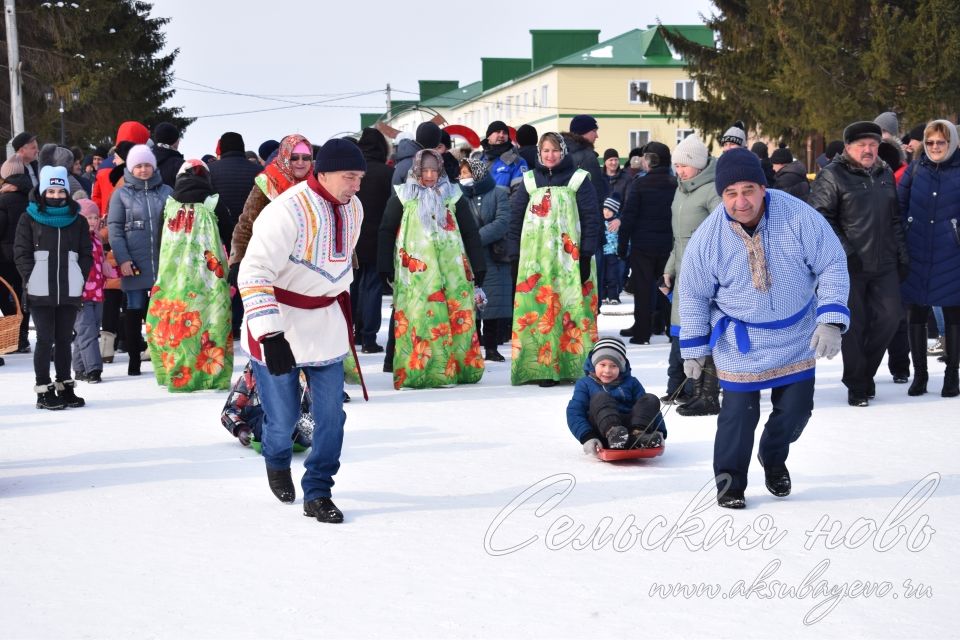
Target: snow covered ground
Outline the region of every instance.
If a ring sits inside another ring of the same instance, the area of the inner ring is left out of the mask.
[[[168,394],[148,375],[129,379],[124,356],[106,368],[103,385],[80,384],[87,408],[45,413],[33,408],[31,357],[13,355],[0,372],[0,636],[7,638],[587,638],[931,638],[956,637],[957,561],[960,521],[957,443],[960,401],[939,398],[942,365],[931,358],[931,395],[909,399],[882,366],[875,401],[866,410],[847,407],[838,358],[819,367],[815,414],[788,461],[794,479],[794,495],[779,500],[765,492],[760,465],[752,464],[746,511],[732,512],[716,508],[710,477],[715,419],[669,416],[666,455],[639,463],[606,464],[585,456],[565,426],[564,409],[572,388],[510,387],[507,364],[490,364],[480,385],[427,391],[394,391],[379,356],[360,356],[373,398],[364,404],[355,386],[334,497],[347,519],[338,527],[303,517],[300,504],[284,506],[269,493],[261,458],[238,444],[218,423],[225,393]],[[662,336],[649,346],[629,346],[634,372],[651,392],[663,393],[668,346]],[[627,315],[603,315],[601,334],[629,325]]]

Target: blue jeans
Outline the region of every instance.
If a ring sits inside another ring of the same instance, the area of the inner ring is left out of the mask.
[[[737,392],[724,390],[721,408],[718,418],[714,450],[714,471],[719,489],[721,485],[721,474],[730,474],[732,480],[728,491],[743,492],[747,485],[747,474],[753,449],[754,433],[760,418],[760,391]],[[784,464],[789,452],[789,445],[799,438],[812,413],[815,380],[811,378],[770,390],[773,408],[764,428],[759,445],[759,456],[765,466],[778,466]]]
[[[136,290],[128,290],[124,292],[126,297],[126,308],[130,310],[146,310],[147,306],[147,297],[148,289],[140,289]]]
[[[262,452],[267,468],[275,470],[290,468],[292,456],[291,434],[300,416],[301,392],[299,381],[300,370],[305,373],[311,396],[311,413],[315,423],[312,447],[304,463],[305,473],[301,482],[305,502],[321,497],[330,497],[333,479],[339,468],[346,415],[343,409],[344,372],[342,362],[319,367],[315,366],[296,368],[288,374],[277,376],[271,375],[266,366],[251,362],[258,392],[265,415],[262,431]]]

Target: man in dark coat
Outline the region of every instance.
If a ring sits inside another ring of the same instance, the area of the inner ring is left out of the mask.
[[[442,139],[442,132],[438,125],[431,121],[427,121],[418,125],[414,140],[404,139],[397,145],[392,184],[397,185],[404,184],[411,168],[415,154],[422,149],[436,149],[440,146]]]
[[[233,230],[242,212],[244,204],[254,185],[254,180],[262,168],[246,160],[244,140],[239,133],[225,132],[218,142],[219,157],[217,161],[209,165],[211,184],[214,192],[219,194],[219,201],[226,206],[227,215],[217,219],[221,240],[226,245],[229,256]],[[243,314],[243,306],[239,295],[232,298],[233,314],[232,325],[234,337],[238,337]]]
[[[36,187],[39,183],[39,166],[37,161],[39,154],[40,147],[36,135],[28,132],[21,132],[14,137],[10,142],[16,156],[18,156],[24,166],[24,172],[31,180],[33,187]]]
[[[376,343],[376,337],[381,325],[382,285],[377,266],[377,252],[378,232],[386,204],[393,192],[391,181],[394,169],[386,165],[388,146],[386,139],[380,131],[374,128],[364,128],[358,143],[366,162],[367,170],[356,195],[363,206],[364,215],[359,238],[355,250],[358,264],[351,287],[355,332],[361,340],[363,353],[380,353],[384,348]]]
[[[664,270],[673,246],[672,217],[671,207],[677,188],[677,180],[670,172],[671,160],[670,149],[660,142],[650,142],[645,149],[644,162],[648,169],[645,175],[634,178],[631,182],[627,198],[621,213],[622,220],[618,239],[619,245],[618,254],[625,260],[629,259],[635,301],[633,333],[630,342],[636,344],[649,344],[652,331],[652,316],[656,308],[652,303],[663,296],[655,290],[655,283]],[[658,323],[662,330],[670,313],[666,313]],[[663,311],[666,305],[659,305]]]
[[[155,126],[152,135],[154,143],[153,151],[157,161],[157,169],[161,175],[162,181],[169,186],[174,187],[177,174],[184,162],[184,157],[178,150],[180,134],[175,125],[167,122],[162,122]]]
[[[562,133],[574,169],[583,169],[589,173],[597,199],[597,211],[602,211],[608,190],[600,168],[599,155],[594,149],[594,145],[598,137],[598,122],[593,116],[582,114],[572,118],[570,125],[570,132]],[[602,215],[596,217],[595,221],[597,228],[594,232],[598,238],[604,237],[605,227]]]
[[[605,151],[603,158],[603,177],[605,178],[608,195],[617,194],[621,202],[625,201],[631,177],[628,173],[621,168],[620,163],[619,154],[616,149],[610,148]]]
[[[846,253],[850,284],[848,305],[851,323],[842,347],[844,369],[842,381],[848,389],[848,404],[864,408],[875,393],[874,378],[888,344],[896,331],[902,313],[899,283],[909,272],[909,263],[900,219],[895,182],[890,167],[877,156],[882,130],[874,122],[854,122],[844,129],[844,151],[822,170],[813,184],[808,203],[823,214],[836,233]]]
[[[794,160],[792,153],[789,148],[783,146],[774,151],[770,159],[773,171],[773,181],[771,186],[786,192],[802,200],[806,201],[810,191],[810,186],[803,163]]]
[[[536,167],[538,156],[537,144],[538,142],[538,133],[535,127],[529,124],[525,124],[516,129],[516,142],[519,147],[518,152],[521,158],[526,162],[528,169],[532,169]]]

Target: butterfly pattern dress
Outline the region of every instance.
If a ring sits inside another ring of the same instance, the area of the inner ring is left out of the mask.
[[[158,276],[152,290],[146,321],[146,328],[151,358],[157,382],[174,393],[206,389],[226,389],[230,387],[233,366],[230,291],[225,272],[226,256],[219,234],[214,210],[217,196],[212,196],[202,203],[181,203],[170,197],[165,204]]]
[[[518,274],[513,316],[512,343],[511,383],[516,385],[545,380],[575,380],[583,376],[583,363],[597,337],[596,318],[597,301],[595,264],[591,268],[591,278],[581,285],[579,268],[580,248],[580,231],[576,192],[588,174],[582,170],[577,170],[566,186],[537,187],[532,171],[524,175],[524,182],[530,197],[522,228]]]
[[[484,371],[484,363],[474,323],[475,318],[473,274],[454,213],[457,201],[461,196],[459,189],[452,190],[452,196],[445,198],[438,217],[425,220],[417,198],[405,199],[401,188],[396,188],[404,209],[396,243],[394,263],[395,348],[393,373],[395,387],[428,388],[480,381]]]

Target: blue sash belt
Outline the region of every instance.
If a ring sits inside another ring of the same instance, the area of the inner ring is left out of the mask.
[[[813,298],[808,305],[795,314],[785,319],[767,322],[751,323],[725,315],[722,316],[712,330],[709,343],[712,350],[715,346],[718,340],[726,331],[729,325],[733,324],[737,347],[740,353],[745,354],[750,351],[751,345],[747,328],[768,329],[781,329],[794,325],[804,318],[817,299]]]

